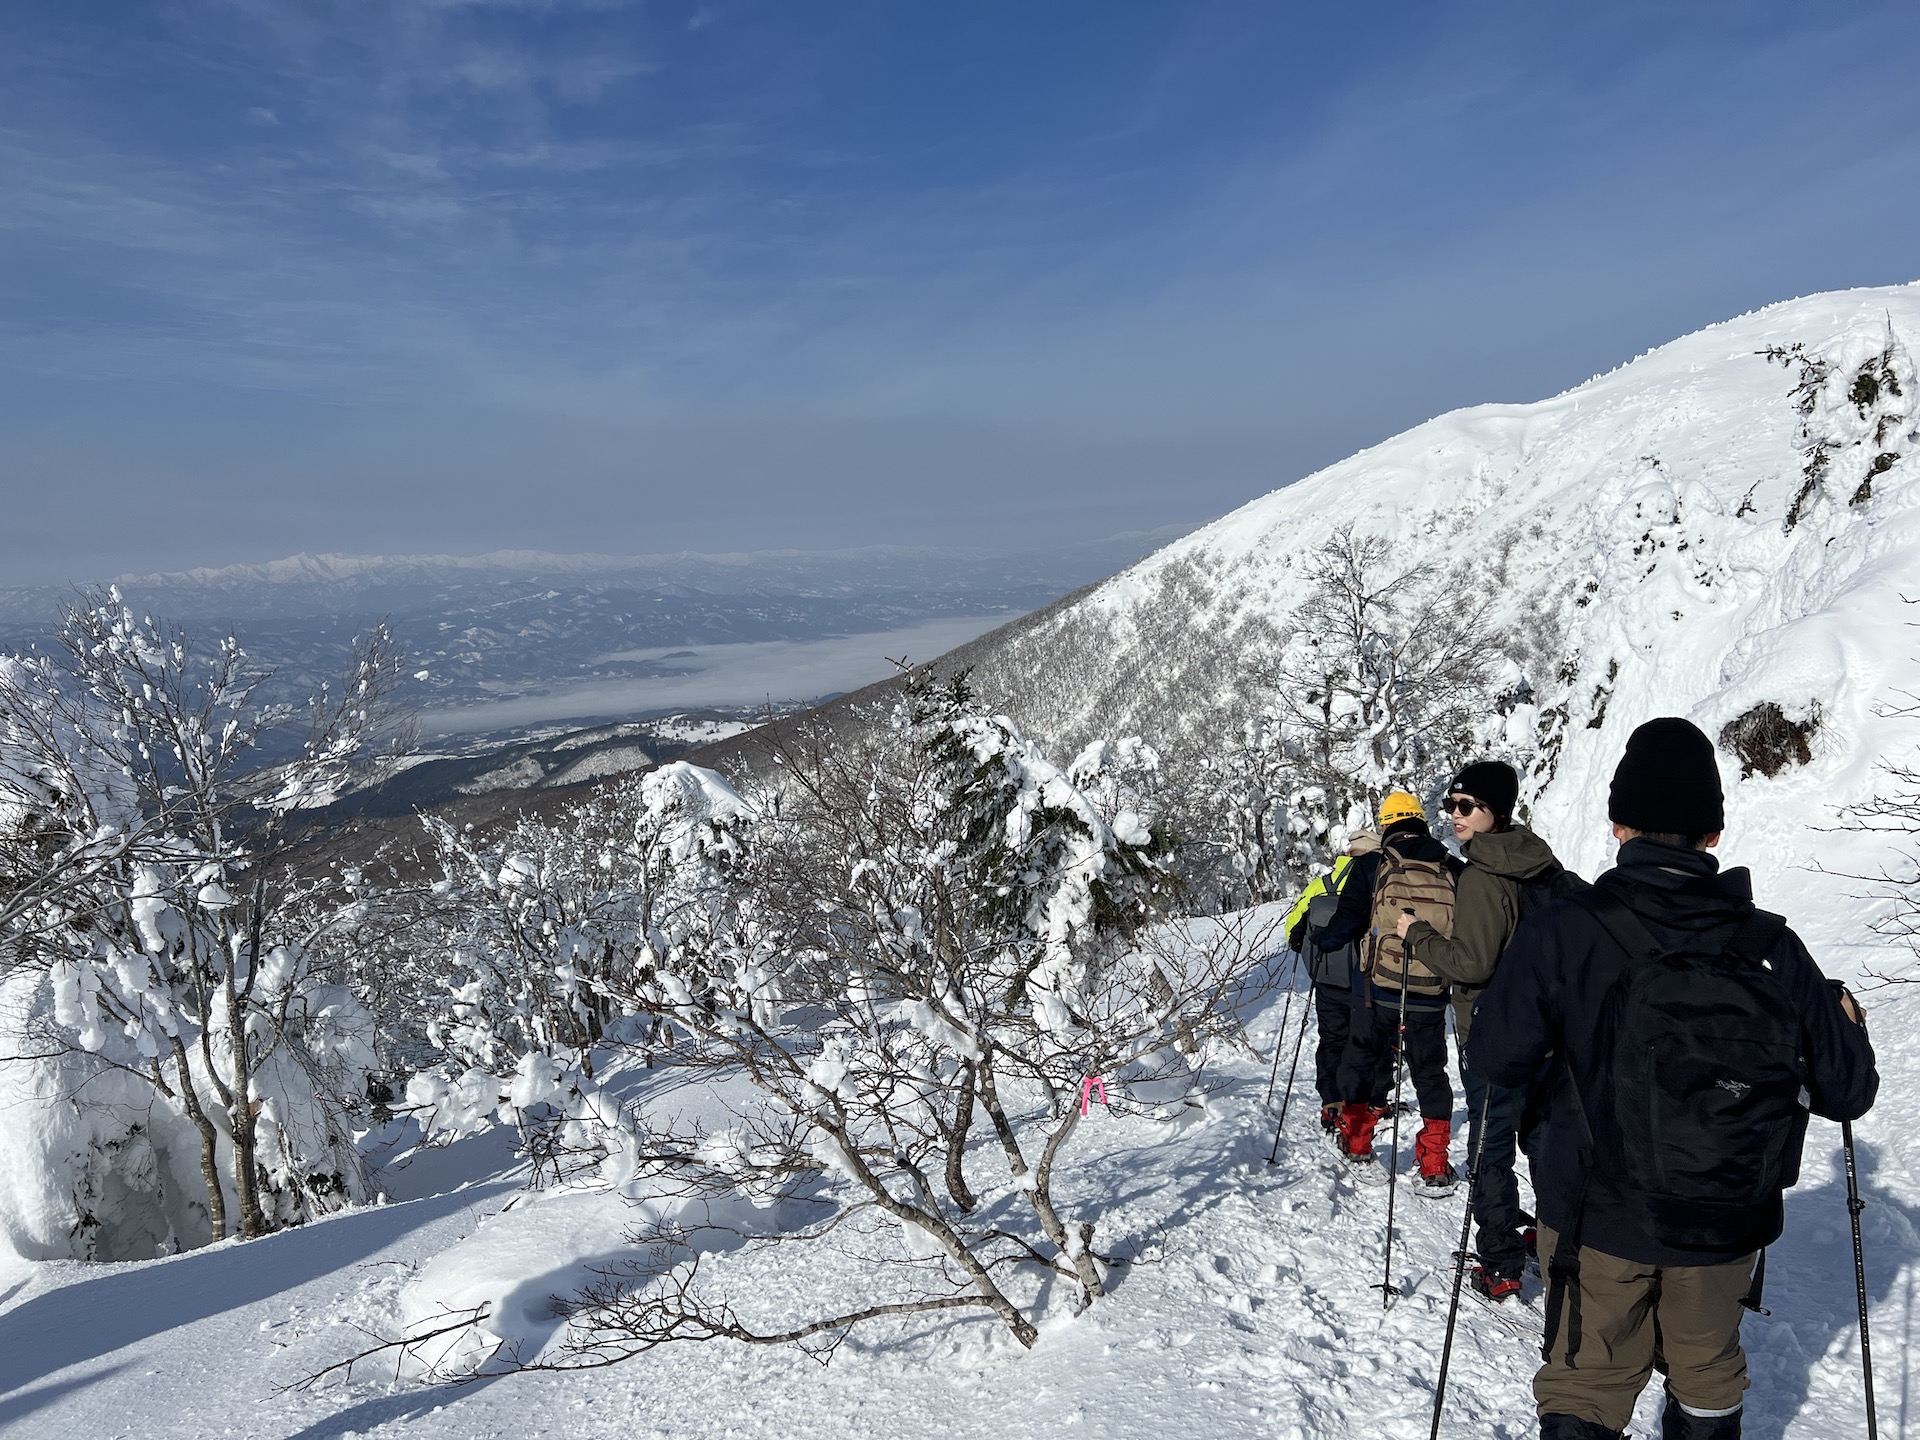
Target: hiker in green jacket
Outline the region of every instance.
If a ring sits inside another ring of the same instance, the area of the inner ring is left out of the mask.
[[[1444,805],[1468,865],[1457,877],[1451,937],[1422,922],[1404,916],[1399,929],[1412,955],[1451,983],[1457,1046],[1464,1057],[1475,1002],[1491,978],[1520,920],[1527,886],[1553,887],[1562,869],[1546,842],[1512,818],[1520,779],[1512,767],[1496,760],[1467,765],[1450,783]],[[1514,1162],[1525,1090],[1491,1085],[1461,1064],[1469,1118],[1468,1157],[1480,1156],[1479,1179],[1472,1193],[1478,1262],[1469,1278],[1476,1290],[1497,1303],[1519,1292],[1527,1254]],[[1479,1133],[1484,1112],[1488,1130],[1482,1150]]]

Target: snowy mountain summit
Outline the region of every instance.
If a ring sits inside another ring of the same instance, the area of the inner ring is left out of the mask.
[[[1157,553],[1037,624],[1011,627],[969,653],[981,681],[1036,730],[1074,744],[1097,727],[1214,749],[1271,698],[1290,648],[1310,644],[1318,557],[1345,530],[1370,553],[1377,584],[1424,570],[1430,590],[1484,602],[1488,633],[1500,636],[1501,723],[1478,740],[1526,767],[1533,820],[1571,864],[1590,874],[1606,862],[1606,782],[1629,731],[1655,714],[1685,714],[1728,747],[1729,830],[1763,894],[1810,862],[1835,809],[1874,793],[1877,760],[1909,749],[1915,727],[1890,711],[1920,682],[1908,597],[1920,597],[1920,284],[1822,295],[1780,304],[1677,340],[1565,393],[1537,403],[1484,405],[1444,415],[1251,503]]]

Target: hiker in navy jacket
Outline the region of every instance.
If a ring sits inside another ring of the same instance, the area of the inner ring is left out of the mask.
[[[1782,1233],[1780,1194],[1742,1214],[1747,1228],[1715,1251],[1675,1249],[1651,1234],[1650,1209],[1621,1172],[1614,1043],[1632,960],[1601,918],[1610,899],[1622,903],[1654,943],[1671,951],[1720,952],[1753,930],[1755,907],[1746,869],[1720,870],[1711,854],[1723,824],[1722,792],[1711,740],[1685,720],[1663,718],[1634,731],[1613,782],[1608,808],[1620,846],[1616,866],[1597,879],[1597,897],[1559,900],[1523,920],[1477,1008],[1467,1064],[1497,1085],[1535,1085],[1529,1150],[1540,1222],[1539,1252],[1544,1262],[1572,1226],[1579,1246],[1569,1250],[1566,1304],[1548,1310],[1548,1357],[1534,1384],[1544,1440],[1614,1440],[1624,1428],[1660,1354],[1668,1373],[1664,1440],[1736,1440],[1748,1373],[1738,1331],[1757,1253]],[[1878,1082],[1872,1051],[1851,997],[1825,978],[1791,929],[1774,929],[1763,961],[1797,1014],[1808,1104],[1814,1114],[1837,1120],[1857,1119],[1872,1105]]]

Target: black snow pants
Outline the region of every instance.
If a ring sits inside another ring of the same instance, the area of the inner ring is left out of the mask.
[[[1370,1003],[1358,996],[1352,1006],[1349,1040],[1339,1071],[1340,1099],[1383,1107],[1391,1097],[1394,1046],[1400,1013],[1398,1003],[1375,994]],[[1409,1005],[1406,1010],[1406,1059],[1423,1119],[1452,1119],[1454,1095],[1446,1067],[1446,1008],[1442,1005]]]
[[[1318,1035],[1315,1056],[1316,1089],[1322,1106],[1341,1103],[1344,1098],[1339,1081],[1340,1066],[1348,1043],[1353,1014],[1360,1001],[1348,986],[1314,985],[1313,992]]]

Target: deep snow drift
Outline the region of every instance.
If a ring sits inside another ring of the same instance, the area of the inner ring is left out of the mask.
[[[884,1322],[863,1331],[824,1369],[789,1349],[671,1346],[609,1370],[424,1386],[375,1365],[309,1392],[281,1388],[442,1307],[493,1299],[503,1340],[528,1359],[559,1329],[549,1302],[620,1245],[631,1212],[601,1190],[524,1194],[498,1134],[467,1140],[386,1175],[394,1200],[266,1239],[137,1265],[8,1262],[0,1278],[0,1428],[31,1436],[965,1436],[1312,1437],[1425,1435],[1460,1204],[1401,1197],[1394,1269],[1408,1292],[1384,1313],[1378,1291],[1386,1195],[1341,1188],[1298,1096],[1274,1167],[1265,1064],[1229,1050],[1210,1062],[1222,1088],[1183,1123],[1096,1113],[1071,1142],[1086,1159],[1071,1200],[1098,1208],[1102,1248],[1121,1257],[1110,1294],[1081,1317],[1054,1296],[1032,1353],[985,1320]],[[1920,287],[1798,300],[1700,332],[1550,401],[1450,414],[1263,499],[1153,557],[1068,609],[986,647],[981,675],[1020,717],[1071,745],[1091,726],[1218,740],[1255,698],[1244,650],[1279,632],[1304,598],[1301,558],[1345,521],[1388,538],[1409,563],[1480,556],[1500,575],[1502,617],[1549,637],[1557,662],[1510,721],[1515,751],[1535,753],[1534,826],[1588,875],[1606,863],[1605,780],[1630,728],[1658,713],[1688,714],[1712,734],[1764,701],[1809,728],[1807,757],[1770,777],[1727,760],[1729,827],[1722,861],[1752,866],[1761,902],[1788,915],[1830,975],[1904,969],[1871,928],[1892,903],[1862,876],[1901,864],[1895,837],[1838,829],[1843,808],[1885,789],[1879,762],[1915,757],[1920,723],[1900,711],[1920,689],[1920,636],[1904,597],[1920,597]],[[1749,1437],[1864,1435],[1838,1130],[1817,1121],[1769,1273],[1770,1315],[1749,1318]],[[1907,1433],[1913,1282],[1920,1269],[1920,1145],[1906,1114],[1920,1062],[1920,992],[1898,987],[1866,997],[1884,1077],[1879,1108],[1859,1125],[1884,1432]],[[1534,1343],[1524,1326],[1468,1305],[1443,1434],[1530,1437]],[[718,1275],[742,1303],[826,1304],[849,1284],[852,1263],[746,1251],[718,1256]],[[1249,1024],[1267,1053],[1300,1014],[1276,995]],[[857,1236],[872,1254],[897,1254],[897,1230]],[[650,1092],[650,1102],[695,1108],[713,1097]]]

